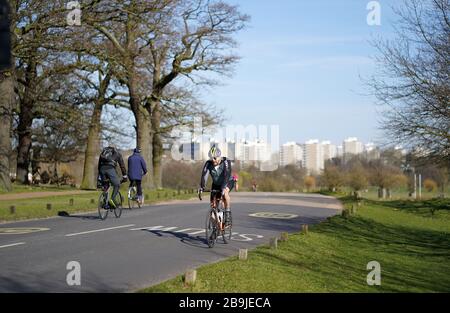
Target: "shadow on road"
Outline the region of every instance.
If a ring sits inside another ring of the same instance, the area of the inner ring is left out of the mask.
[[[171,235],[179,239],[182,243],[195,247],[204,248],[208,249],[207,242],[205,238],[198,236],[192,237],[194,236],[188,235],[190,234],[176,232],[159,230],[151,230],[143,229],[142,231],[151,233],[158,236],[158,237],[162,237],[166,235]]]
[[[59,211],[58,214],[58,216],[63,217],[77,218],[85,220],[100,220],[100,217],[97,215],[72,215],[65,211]]]

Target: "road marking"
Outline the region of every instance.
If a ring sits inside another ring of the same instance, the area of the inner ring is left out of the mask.
[[[24,242],[18,242],[20,243],[16,243],[5,245],[0,246],[0,248],[5,248],[15,246],[22,245],[26,243]]]
[[[190,236],[195,235],[201,234],[205,234],[205,230],[198,228],[186,228],[182,229],[179,227],[171,227],[163,226],[159,225],[159,226],[144,227],[128,229],[132,231],[141,230],[156,231],[165,232],[182,233]],[[257,234],[241,234],[237,232],[232,232],[231,240],[244,242],[248,241],[252,241],[255,239],[260,239],[265,237]],[[179,230],[174,231],[172,230],[179,228]]]
[[[136,230],[140,230],[157,231],[170,231],[175,229],[179,227],[173,227],[157,226],[154,226],[150,227],[145,227],[129,229],[134,231]]]
[[[9,235],[22,234],[26,234],[36,232],[45,231],[49,230],[49,228],[25,227],[19,227],[17,228],[0,228],[0,235]]]
[[[116,229],[125,228],[135,226],[135,224],[128,224],[130,225],[126,225],[120,226],[107,228],[95,230],[88,231],[77,233],[67,234],[64,236],[69,237],[79,235],[92,233],[106,231]]]
[[[283,219],[291,219],[297,217],[298,217],[298,215],[286,213],[282,213],[266,212],[259,212],[257,213],[249,214],[249,216],[254,217],[266,218]]]
[[[204,229],[196,228],[184,228],[186,229],[182,229],[175,232],[178,233],[184,233],[188,235],[194,235],[198,234],[205,233],[205,231]]]

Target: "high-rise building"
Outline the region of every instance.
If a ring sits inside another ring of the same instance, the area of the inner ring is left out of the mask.
[[[320,144],[322,145],[323,157],[324,161],[326,161],[336,157],[337,155],[337,149],[335,145],[331,144],[331,142],[329,141],[324,141]]]
[[[316,174],[320,174],[321,170],[323,170],[324,166],[324,162],[323,155],[322,146],[319,140],[310,140],[304,143],[304,160],[305,168],[307,169],[308,173],[312,175]]]
[[[359,154],[363,152],[363,144],[355,137],[350,137],[346,139],[345,139],[343,143],[343,153],[344,155],[348,155],[352,154],[355,155]]]
[[[301,145],[297,143],[293,142],[289,142],[282,145],[280,151],[280,165],[282,166],[291,165],[295,165],[299,167],[303,166],[303,150]]]
[[[369,160],[379,159],[380,157],[380,151],[377,146],[373,143],[368,143],[364,145],[364,153],[365,157]]]

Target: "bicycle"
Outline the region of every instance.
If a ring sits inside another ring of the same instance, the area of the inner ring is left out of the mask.
[[[128,190],[128,206],[131,211],[134,208],[135,204],[136,202],[139,209],[140,207],[141,209],[142,203],[138,200],[136,183],[132,182]]]
[[[225,244],[227,244],[229,239],[231,241],[232,231],[232,226],[231,211],[229,215],[229,220],[223,221],[224,217],[223,198],[222,192],[219,190],[210,190],[211,193],[214,200],[211,204],[210,210],[209,210],[206,218],[205,233],[207,241],[209,248],[213,248],[218,238],[221,234]],[[201,191],[199,191],[198,194],[199,199],[202,201]],[[206,189],[205,192],[209,192]]]
[[[110,202],[111,197],[110,193],[111,185],[109,180],[106,180],[102,185],[102,191],[99,197],[98,206],[98,210],[99,216],[101,220],[105,220],[108,216],[108,212],[114,212],[115,218],[120,218],[122,214],[123,207],[122,206],[123,201],[123,197],[119,189],[119,191],[115,200],[119,200],[115,207],[111,207],[109,202]],[[122,180],[120,183],[122,184],[126,180]]]

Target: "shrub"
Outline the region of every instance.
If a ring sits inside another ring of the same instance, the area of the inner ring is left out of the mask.
[[[437,184],[434,180],[430,179],[425,179],[423,183],[424,188],[429,192],[433,192],[433,191],[437,190]]]

